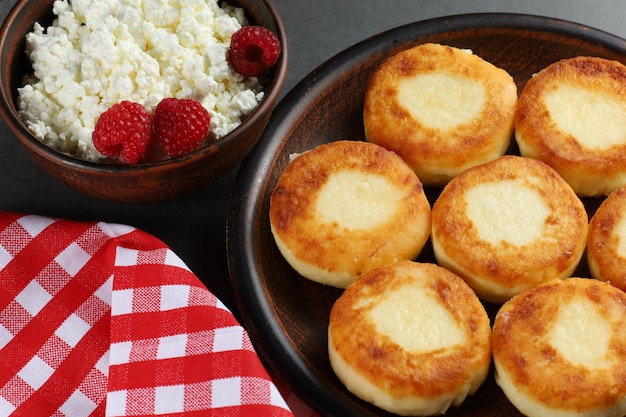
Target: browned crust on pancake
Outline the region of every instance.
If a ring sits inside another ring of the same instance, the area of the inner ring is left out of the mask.
[[[598,208],[590,221],[587,254],[588,263],[591,274],[597,278],[608,282],[626,292],[626,259],[618,253],[618,247],[620,243],[620,236],[615,229],[622,220],[626,212],[626,186],[618,189],[607,197]],[[623,240],[626,236],[621,236]]]
[[[417,46],[399,53],[387,59],[375,72],[369,82],[364,103],[364,123],[367,140],[378,144],[399,154],[417,173],[426,185],[442,185],[455,175],[468,167],[494,159],[506,152],[512,132],[514,107],[517,99],[517,90],[514,81],[506,71],[496,67],[477,56],[453,47],[429,43]],[[398,83],[404,76],[410,78],[430,72],[443,72],[480,81],[486,86],[487,101],[481,114],[470,122],[458,126],[452,131],[445,131],[427,126],[413,117],[396,99]],[[441,177],[434,179],[427,178],[436,175],[441,171]]]
[[[529,290],[513,298],[502,306],[495,319],[492,336],[493,357],[511,378],[515,386],[531,397],[551,408],[583,411],[597,408],[601,410],[623,400],[626,393],[626,363],[623,359],[626,354],[626,294],[606,283],[594,279],[573,278],[542,285]],[[590,370],[582,366],[575,366],[563,358],[544,338],[554,322],[560,306],[580,294],[595,305],[611,326],[613,332],[609,345],[609,355],[619,366]]]
[[[571,184],[576,183],[579,176],[586,176],[590,178],[589,183],[609,181],[626,173],[626,144],[616,145],[604,150],[585,149],[578,140],[570,134],[559,129],[551,118],[543,97],[544,93],[554,89],[563,82],[610,94],[619,100],[626,101],[626,66],[619,62],[596,57],[581,56],[562,60],[550,65],[531,78],[520,95],[515,112],[515,135],[523,155],[541,160],[551,166]],[[609,194],[612,189],[599,194]]]
[[[472,276],[493,283],[504,289],[514,288],[520,285],[530,287],[558,278],[577,265],[583,254],[587,239],[588,219],[584,206],[566,182],[552,169],[541,161],[515,156],[504,156],[495,161],[469,169],[454,179],[445,187],[438,200],[433,204],[431,239],[436,240],[441,252],[434,252],[441,264],[441,253],[453,260],[454,265],[443,265],[468,280],[473,288]],[[480,238],[478,231],[466,212],[465,193],[474,186],[484,183],[504,181],[514,179],[522,179],[543,198],[551,213],[546,220],[546,234],[542,240],[518,247],[504,242],[497,246]]]
[[[445,269],[434,264],[425,264],[408,261],[402,261],[379,268],[363,275],[346,290],[331,309],[329,331],[334,342],[333,348],[347,363],[372,383],[395,398],[414,397],[429,399],[460,390],[474,375],[488,367],[491,359],[490,342],[490,324],[486,311],[473,292],[462,279]],[[455,319],[466,337],[466,343],[435,351],[416,353],[407,352],[388,337],[377,332],[373,323],[366,317],[368,309],[375,306],[356,308],[363,299],[374,297],[393,297],[393,292],[412,285],[419,285],[427,289]]]
[[[301,262],[329,271],[348,272],[355,276],[379,266],[398,260],[416,258],[430,235],[431,218],[430,205],[424,193],[422,184],[411,168],[394,153],[374,144],[357,141],[339,141],[320,146],[299,156],[291,162],[282,175],[271,195],[270,220],[274,230]],[[318,193],[331,175],[342,170],[354,170],[382,176],[403,189],[405,197],[399,204],[397,212],[374,230],[349,230],[336,223],[322,223],[316,217],[314,206]]]

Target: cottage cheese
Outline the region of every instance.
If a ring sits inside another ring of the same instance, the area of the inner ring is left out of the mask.
[[[26,52],[32,63],[34,73],[25,80],[25,85],[19,89],[19,107],[21,117],[37,137],[54,148],[82,159],[96,161],[104,158],[93,146],[91,135],[98,117],[112,105],[124,99],[142,103],[150,112],[164,97],[192,98],[200,101],[210,114],[212,134],[217,138],[224,136],[240,124],[243,118],[255,108],[264,95],[259,79],[242,77],[227,64],[227,53],[231,35],[246,23],[243,10],[224,4],[218,5],[216,0],[56,0],[52,8],[57,19],[46,29],[37,22],[26,38]]]

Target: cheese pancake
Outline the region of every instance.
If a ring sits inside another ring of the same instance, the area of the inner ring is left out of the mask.
[[[444,189],[432,208],[432,226],[431,237],[435,256],[439,264],[462,276],[483,300],[499,303],[524,290],[551,280],[570,276],[582,257],[586,243],[588,227],[588,218],[583,204],[570,187],[552,168],[540,161],[518,156],[503,156],[497,160],[469,169],[451,181]]]
[[[626,66],[618,62],[595,57],[576,57],[558,61],[533,76],[521,93],[515,116],[515,135],[521,155],[542,160],[554,168],[572,187],[579,196],[607,195],[626,183],[626,91]]]
[[[525,415],[531,417],[623,417],[626,413],[626,362],[624,358],[626,347],[626,294],[607,283],[589,278],[571,278],[556,281],[536,287],[514,297],[502,306],[495,319],[492,335],[492,344],[496,381],[511,402]]]
[[[401,415],[431,415],[444,413],[449,407],[461,404],[467,396],[473,394],[486,378],[490,365],[490,323],[486,311],[474,293],[462,279],[445,269],[434,264],[400,261],[377,269],[363,275],[347,288],[331,309],[328,333],[330,362],[335,373],[352,393],[382,409]]]
[[[271,196],[270,205],[270,218],[271,230],[280,251],[289,264],[304,277],[323,284],[344,288],[361,274],[375,268],[398,260],[413,259],[420,253],[429,236],[431,221],[431,208],[419,179],[411,168],[397,155],[375,144],[357,141],[339,141],[320,146],[293,159],[281,176]]]
[[[607,197],[600,205],[591,219],[589,227],[589,235],[587,249],[587,259],[590,272],[595,278],[609,282],[616,287],[626,292],[626,186],[622,186]]]
[[[416,172],[425,185],[442,185],[469,167],[492,160],[504,154],[509,146],[512,134],[514,110],[517,99],[517,88],[513,79],[505,70],[498,68],[467,50],[437,44],[427,43],[401,52],[389,58],[377,68],[370,80],[366,92],[363,117],[367,141],[378,144],[399,154]]]

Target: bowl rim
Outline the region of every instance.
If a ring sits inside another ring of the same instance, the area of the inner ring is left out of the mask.
[[[273,116],[255,150],[243,160],[232,190],[227,225],[227,258],[231,279],[242,319],[255,345],[264,359],[285,383],[314,409],[324,415],[332,416],[355,415],[387,415],[382,409],[375,413],[360,408],[357,402],[349,403],[342,401],[343,394],[335,386],[322,385],[323,379],[315,365],[299,354],[298,346],[284,327],[285,318],[278,315],[259,271],[264,251],[258,244],[257,230],[262,222],[268,221],[260,217],[267,207],[266,197],[273,187],[272,183],[264,182],[274,164],[279,164],[291,137],[293,123],[281,123],[295,113],[300,119],[307,106],[324,92],[333,81],[334,74],[348,70],[361,59],[381,52],[382,47],[406,42],[406,31],[410,32],[413,39],[445,32],[489,28],[529,30],[567,37],[626,53],[626,40],[605,31],[563,19],[529,14],[487,12],[435,17],[402,25],[382,32],[359,42],[341,51],[317,67],[290,90],[277,106]]]
[[[153,169],[161,169],[172,164],[189,163],[202,159],[206,156],[216,153],[222,148],[239,139],[248,125],[257,125],[267,114],[272,112],[287,77],[289,50],[285,25],[272,0],[259,0],[275,26],[274,30],[281,43],[281,51],[278,60],[272,70],[272,74],[270,79],[263,89],[264,96],[257,106],[246,117],[241,124],[226,135],[212,143],[208,143],[187,154],[176,157],[156,161],[142,162],[135,164],[127,164],[91,161],[78,158],[62,152],[49,146],[34,136],[20,117],[15,104],[11,99],[11,86],[4,82],[0,82],[0,113],[9,128],[26,148],[47,160],[55,162],[79,171],[95,171],[111,173],[130,174],[138,173]],[[18,0],[10,10],[5,19],[0,26],[0,51],[4,50],[11,39],[10,33],[18,18],[34,0]],[[9,70],[6,63],[3,59],[0,63],[0,79],[4,80],[8,78]],[[239,7],[237,0],[233,0],[230,4]]]

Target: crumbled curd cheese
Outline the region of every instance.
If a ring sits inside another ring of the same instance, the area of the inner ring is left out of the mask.
[[[46,29],[37,22],[26,38],[26,52],[31,61],[34,72],[19,90],[19,107],[21,117],[36,136],[54,148],[82,159],[97,161],[104,158],[93,146],[91,135],[98,117],[111,106],[123,100],[140,102],[151,112],[161,99],[167,97],[190,98],[200,101],[210,114],[212,134],[219,139],[238,126],[244,117],[252,111],[263,97],[262,86],[257,78],[245,78],[228,65],[227,54],[231,35],[247,22],[242,9],[225,4],[219,5],[216,0],[56,0],[52,8],[57,19]]]

